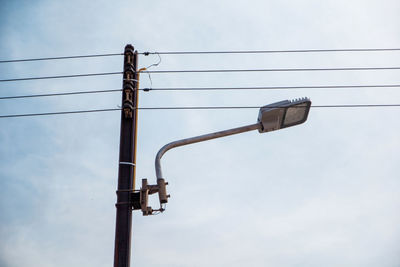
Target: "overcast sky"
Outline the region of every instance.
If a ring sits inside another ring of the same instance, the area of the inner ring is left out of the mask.
[[[252,132],[175,149],[164,155],[162,165],[171,198],[164,213],[156,216],[143,217],[140,212],[133,212],[132,266],[339,266],[400,266],[400,174],[399,157],[400,107],[382,108],[312,108],[306,124],[265,134]],[[52,0],[20,1],[2,0],[0,7],[0,60],[123,52],[125,44],[132,44],[139,52],[152,51],[277,50],[298,49],[400,48],[400,2],[396,0],[346,0],[148,1],[60,1]],[[113,266],[115,210],[118,164],[120,113],[114,112],[0,119],[0,266],[14,267],[27,266]],[[260,106],[287,99],[309,96],[315,105],[354,104],[400,104],[400,88],[207,91],[140,91],[139,107],[226,106]],[[234,110],[143,110],[139,111],[137,166],[137,186],[143,177],[155,182],[154,157],[163,144],[179,139],[254,123],[258,113],[257,109]],[[160,65],[151,70],[277,68],[400,67],[400,52],[337,52],[240,55],[162,55]],[[288,86],[400,84],[399,70],[369,71],[151,74],[153,88],[196,87]],[[0,79],[122,71],[123,56],[0,64]],[[110,108],[121,106],[120,92],[85,95],[7,100],[0,100],[0,115]],[[109,76],[0,83],[0,96],[53,93],[121,88],[122,75]],[[140,55],[139,68],[158,62],[158,57]],[[149,76],[141,74],[141,88],[150,87]]]

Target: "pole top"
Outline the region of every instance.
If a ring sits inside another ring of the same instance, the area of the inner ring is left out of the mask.
[[[127,44],[125,47],[125,53],[128,52],[128,51],[133,53],[134,52],[134,48],[131,44]]]

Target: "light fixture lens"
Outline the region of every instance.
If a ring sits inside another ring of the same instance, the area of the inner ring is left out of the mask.
[[[283,123],[283,127],[289,127],[287,126],[298,124],[304,122],[304,121],[307,117],[308,105],[307,103],[303,103],[303,104],[296,105],[287,109]]]
[[[308,115],[311,105],[311,101],[307,98],[299,98],[301,99],[290,100],[292,101],[286,100],[282,101],[271,104],[261,107],[259,112],[258,121],[260,124],[259,132],[263,133],[297,125],[303,123],[307,120]]]

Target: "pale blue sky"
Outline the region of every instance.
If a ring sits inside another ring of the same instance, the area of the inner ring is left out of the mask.
[[[253,132],[177,149],[167,153],[162,162],[171,198],[165,213],[145,218],[136,212],[133,219],[132,266],[398,266],[400,261],[400,221],[399,138],[400,108],[351,109],[315,109],[310,110],[309,120],[304,125],[262,135]],[[140,51],[265,50],[290,49],[376,48],[400,47],[399,2],[394,0],[278,1],[61,1],[39,0],[35,1],[3,1],[0,10],[0,59],[23,58],[122,52],[125,45],[130,42]],[[113,259],[120,113],[108,113],[0,119],[0,265],[10,267],[29,266],[111,266]],[[191,92],[140,92],[140,106],[260,106],[282,100],[309,96],[315,105],[334,104],[383,104],[400,103],[399,89],[370,89]],[[256,122],[257,110],[220,110],[216,111],[140,111],[139,118],[137,185],[143,177],[154,181],[154,158],[159,148],[170,141]],[[373,53],[162,56],[162,63],[154,70],[181,69],[399,66],[400,52]],[[256,73],[214,74],[152,74],[153,87],[270,86],[361,84],[399,84],[399,71],[370,72]],[[106,58],[0,64],[0,79],[23,77],[122,71],[122,56]],[[117,107],[120,103],[120,93],[0,101],[0,115],[9,114]],[[121,76],[116,76],[0,83],[0,96],[86,90],[116,89],[121,86]],[[140,56],[140,68],[157,62],[157,56]],[[149,86],[148,76],[142,74],[141,87]]]

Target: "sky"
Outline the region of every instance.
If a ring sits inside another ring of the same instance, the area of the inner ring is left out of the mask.
[[[133,217],[131,266],[353,266],[372,266],[391,267],[400,265],[400,176],[399,157],[400,107],[381,108],[311,108],[307,122],[298,126],[263,134],[255,131],[179,148],[167,152],[162,160],[163,171],[171,197],[164,214],[145,217],[135,210]],[[132,44],[139,52],[154,51],[296,50],[301,49],[400,48],[399,0],[334,0],[161,1],[60,1],[56,0],[18,1],[1,0],[0,8],[0,60],[109,53],[122,53],[126,44]],[[114,112],[0,119],[0,266],[112,266],[114,254],[115,209],[118,168],[120,113]],[[228,106],[261,106],[283,100],[309,96],[314,105],[383,104],[400,104],[400,88],[317,89],[308,88],[293,90],[183,91],[140,91],[139,107]],[[154,160],[157,150],[170,141],[255,123],[257,119],[258,109],[236,109],[232,110],[143,110],[139,111],[136,189],[144,177],[155,183]],[[150,70],[370,67],[399,67],[400,52],[365,52],[181,55],[161,55],[161,63]],[[141,74],[141,88],[276,86],[350,85],[399,84],[399,70],[375,71],[287,72],[151,74],[151,84],[148,75]],[[123,56],[0,64],[0,79],[122,71]],[[119,108],[122,96],[118,93],[0,100],[0,115],[111,108]],[[0,83],[0,96],[5,96],[113,89],[121,89],[122,75],[104,76]],[[138,67],[145,67],[160,61],[156,55],[140,55]],[[156,207],[156,196],[150,201]]]

